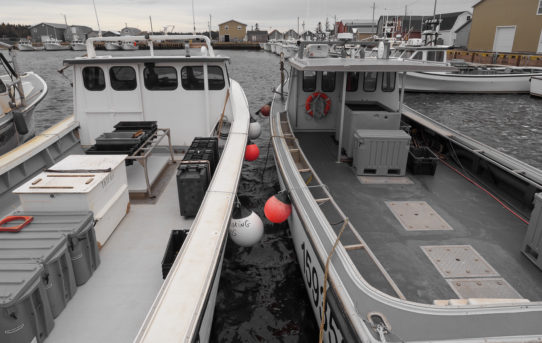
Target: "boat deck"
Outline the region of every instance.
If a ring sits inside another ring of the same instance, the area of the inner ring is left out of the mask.
[[[542,273],[520,252],[527,226],[484,192],[440,162],[434,176],[409,174],[404,178],[394,178],[402,182],[398,184],[382,183],[370,184],[362,183],[348,163],[336,163],[337,144],[331,133],[296,133],[301,148],[314,169],[344,213],[408,300],[424,303],[431,303],[435,300],[466,298],[524,298],[533,301],[542,301]],[[354,247],[360,243],[355,234],[346,230],[341,238],[341,244],[352,247],[347,250],[352,260],[364,278],[375,287],[391,295],[396,295],[390,285],[368,257],[364,249]],[[320,206],[327,216],[326,204]],[[397,210],[397,216],[392,212],[391,207]],[[342,225],[334,225],[337,232]],[[416,208],[409,213],[408,206]],[[420,204],[425,201],[430,208]],[[406,222],[403,226],[398,218]],[[407,222],[407,217],[414,221]]]
[[[78,342],[82,343],[107,342],[132,342],[137,334],[163,282],[161,270],[161,261],[172,229],[189,229],[193,219],[186,219],[180,215],[174,168],[171,164],[162,176],[165,186],[162,193],[153,201],[131,200],[130,212],[125,217],[100,251],[101,263],[87,283],[77,289],[76,293],[59,317],[55,319],[55,327],[45,342],[65,343]]]

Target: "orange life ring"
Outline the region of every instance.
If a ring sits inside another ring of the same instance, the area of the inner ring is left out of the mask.
[[[327,115],[330,109],[331,104],[331,100],[325,93],[319,92],[313,92],[306,100],[305,108],[307,113],[308,114],[313,117],[314,117],[314,111],[312,110],[312,106],[311,106],[313,101],[318,98],[322,98],[325,102],[325,106],[323,112],[323,116]]]

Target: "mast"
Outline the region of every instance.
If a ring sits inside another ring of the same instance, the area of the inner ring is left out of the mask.
[[[152,35],[154,31],[153,30],[152,18],[153,17],[149,16],[150,24],[151,31],[151,35]]]
[[[193,24],[193,34],[196,34],[195,21],[194,6],[194,0],[192,0],[192,8]]]
[[[376,35],[374,31],[374,26],[375,22],[374,24],[375,8],[375,2],[373,2],[372,11],[372,20],[371,33],[374,35]]]
[[[96,18],[99,31],[99,37],[102,37],[102,34],[99,21],[97,12],[95,4],[95,2],[96,1],[92,0],[93,2],[94,9]]]
[[[209,39],[212,40],[212,23],[211,25],[212,21],[211,23],[212,18],[210,13],[209,16]]]
[[[437,0],[435,0],[434,3],[434,7],[433,18],[435,18],[436,14]]]

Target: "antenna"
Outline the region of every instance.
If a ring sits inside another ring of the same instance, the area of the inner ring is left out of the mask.
[[[102,37],[102,34],[99,21],[97,12],[95,4],[95,2],[96,1],[92,0],[93,2],[94,9],[96,18],[99,31],[99,37]]]
[[[151,31],[151,36],[153,33],[153,31],[152,18],[153,17],[149,16]]]
[[[68,26],[67,19],[65,14],[61,14],[63,15],[66,27],[65,35],[66,35],[66,31],[70,32],[68,31],[70,31]]]
[[[192,0],[192,7],[193,23],[193,34],[195,34],[196,33],[195,22],[194,5],[194,0]]]

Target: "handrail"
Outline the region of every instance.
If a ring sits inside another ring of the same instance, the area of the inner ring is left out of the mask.
[[[195,39],[200,39],[204,40],[207,46],[207,49],[211,57],[215,56],[209,37],[202,35],[146,35],[144,36],[126,36],[104,37],[96,37],[88,38],[86,42],[87,48],[87,56],[90,58],[96,58],[96,53],[94,47],[94,42],[139,42],[145,42],[149,43],[161,41],[170,40],[183,40],[183,41]]]

